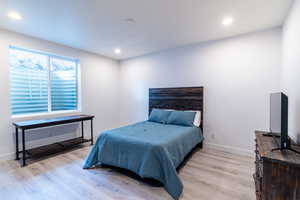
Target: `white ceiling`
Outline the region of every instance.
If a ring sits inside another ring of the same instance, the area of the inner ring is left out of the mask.
[[[96,53],[118,59],[124,59],[166,49],[204,41],[219,39],[245,33],[261,30],[278,26],[282,24],[289,10],[292,0],[0,0],[0,28],[6,29],[62,44]],[[12,20],[7,17],[7,13],[12,10],[17,11],[23,16],[23,20],[19,21]],[[222,19],[228,16],[232,16],[235,20],[233,26],[224,28],[221,24]],[[115,55],[113,49],[119,46],[122,50],[122,55]],[[136,23],[129,23],[124,20],[128,18],[133,18]]]

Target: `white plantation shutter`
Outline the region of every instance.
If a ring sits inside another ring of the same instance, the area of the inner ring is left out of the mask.
[[[77,69],[78,63],[74,60],[59,58],[53,56],[11,47],[10,50],[10,57],[11,71],[10,75],[11,81],[11,103],[12,115],[42,113],[56,111],[77,110],[78,104],[78,82]]]
[[[63,60],[61,59],[60,59],[55,58],[51,59],[51,89],[52,111],[71,110],[76,110],[77,108],[77,76],[76,63],[72,61]]]
[[[12,49],[10,58],[11,62],[11,99],[12,115],[23,114],[43,112],[48,112],[48,79],[47,58],[46,56],[38,55],[33,54],[29,52],[24,52]]]

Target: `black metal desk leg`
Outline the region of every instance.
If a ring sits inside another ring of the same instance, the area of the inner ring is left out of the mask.
[[[93,145],[93,119],[91,119],[91,145]]]
[[[19,145],[18,134],[18,130],[17,126],[15,132],[16,136],[15,134],[16,139],[15,137],[16,141],[16,160],[17,160],[21,159],[19,157]]]
[[[25,144],[25,131],[26,130],[22,129],[22,166],[26,166],[26,159]]]
[[[83,140],[84,136],[84,122],[82,120],[81,123],[82,135],[81,137]]]

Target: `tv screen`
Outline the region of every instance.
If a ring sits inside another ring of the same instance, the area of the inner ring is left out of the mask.
[[[289,144],[288,143],[288,97],[283,93],[272,93],[270,96],[270,131],[273,135],[282,137],[281,138],[281,148],[287,148]]]
[[[270,132],[275,135],[280,136],[281,134],[281,93],[272,93],[270,97]]]

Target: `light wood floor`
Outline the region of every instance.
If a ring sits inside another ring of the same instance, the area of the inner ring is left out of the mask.
[[[109,168],[100,168],[89,170],[82,170],[83,162],[91,147],[86,147],[32,163],[21,169],[16,161],[8,161],[0,163],[0,199],[7,200],[15,199],[26,200],[75,200],[79,199],[116,200],[170,200],[172,199],[162,187],[155,187],[121,173],[117,170],[113,170]],[[253,159],[249,157],[244,157],[230,154],[214,150],[205,149],[195,152],[191,158],[180,172],[180,177],[183,182],[184,190],[180,200],[255,200],[254,184],[252,179],[252,175],[254,168]]]

